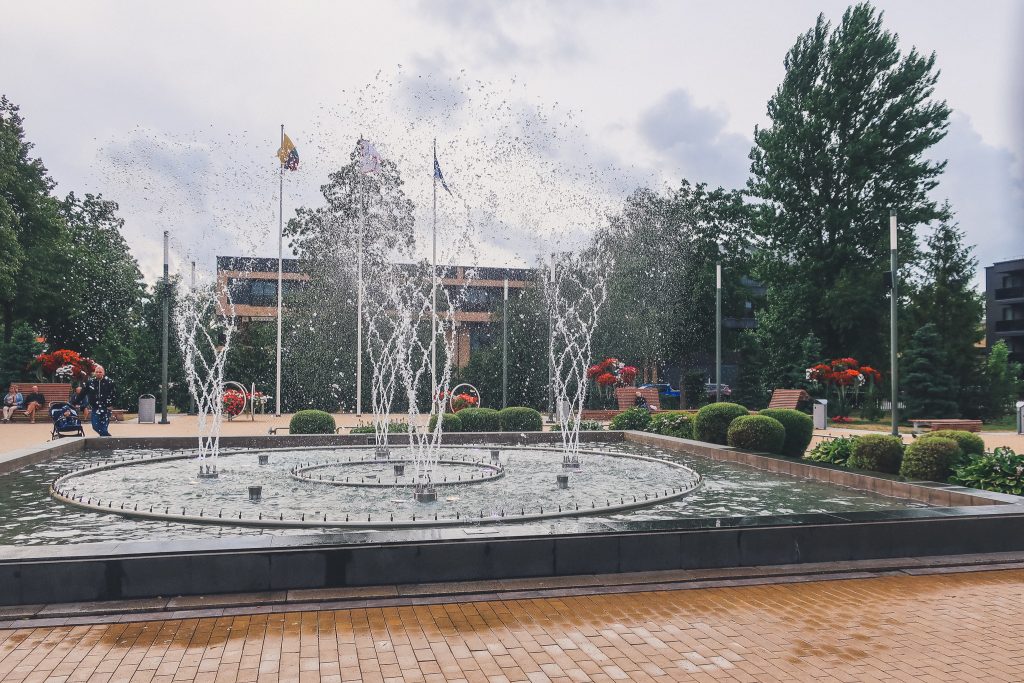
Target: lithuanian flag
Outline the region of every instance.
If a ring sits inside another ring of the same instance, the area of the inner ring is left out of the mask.
[[[299,163],[299,158],[296,147],[285,133],[281,146],[278,151],[277,154],[282,166],[290,170],[297,170]]]

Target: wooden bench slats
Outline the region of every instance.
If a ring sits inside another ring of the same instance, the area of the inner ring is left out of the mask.
[[[799,389],[774,389],[768,408],[798,409],[799,403],[810,401],[810,396],[805,390]]]
[[[625,410],[633,407],[637,392],[639,391],[653,411],[660,409],[660,398],[657,388],[618,387],[615,391],[616,400],[618,404],[619,410]]]

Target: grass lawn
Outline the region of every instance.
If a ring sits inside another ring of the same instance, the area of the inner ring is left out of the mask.
[[[842,427],[854,429],[862,429],[870,431],[890,431],[891,425],[890,418],[886,417],[874,421],[870,421],[857,417],[851,417],[852,421],[848,423],[830,423],[830,427]],[[984,422],[982,426],[982,431],[1016,431],[1016,421],[1015,416],[1011,414],[995,420]],[[913,433],[913,426],[908,422],[900,422],[900,433]]]

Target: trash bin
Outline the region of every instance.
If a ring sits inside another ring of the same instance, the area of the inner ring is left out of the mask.
[[[813,411],[813,417],[814,429],[827,429],[828,427],[827,405],[828,401],[824,399],[816,399],[812,407]]]
[[[150,394],[144,394],[139,397],[138,404],[138,423],[156,423],[155,408],[156,410],[156,399],[154,395]]]

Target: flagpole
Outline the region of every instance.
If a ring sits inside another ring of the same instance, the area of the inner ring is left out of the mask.
[[[362,387],[362,334],[363,316],[362,312],[363,302],[363,232],[364,224],[367,218],[366,187],[360,189],[362,196],[363,220],[359,222],[357,234],[357,349],[356,406],[355,412],[357,417],[362,417],[361,405]]]
[[[437,177],[436,168],[432,168],[433,184],[433,219],[432,252],[432,334],[431,346],[432,406],[436,405],[437,397],[437,314],[437,202]],[[433,140],[433,160],[436,165],[436,138]]]
[[[365,184],[359,190],[362,197],[362,219],[359,223],[355,239],[355,248],[356,252],[355,259],[355,417],[362,418],[362,228],[367,219],[367,189]],[[358,140],[362,140],[361,134]]]
[[[285,165],[282,161],[279,171],[279,216],[277,299],[277,325],[276,360],[275,417],[281,417],[281,367],[282,345],[282,297],[283,275],[283,181]],[[281,124],[281,147],[284,148],[284,124]]]

